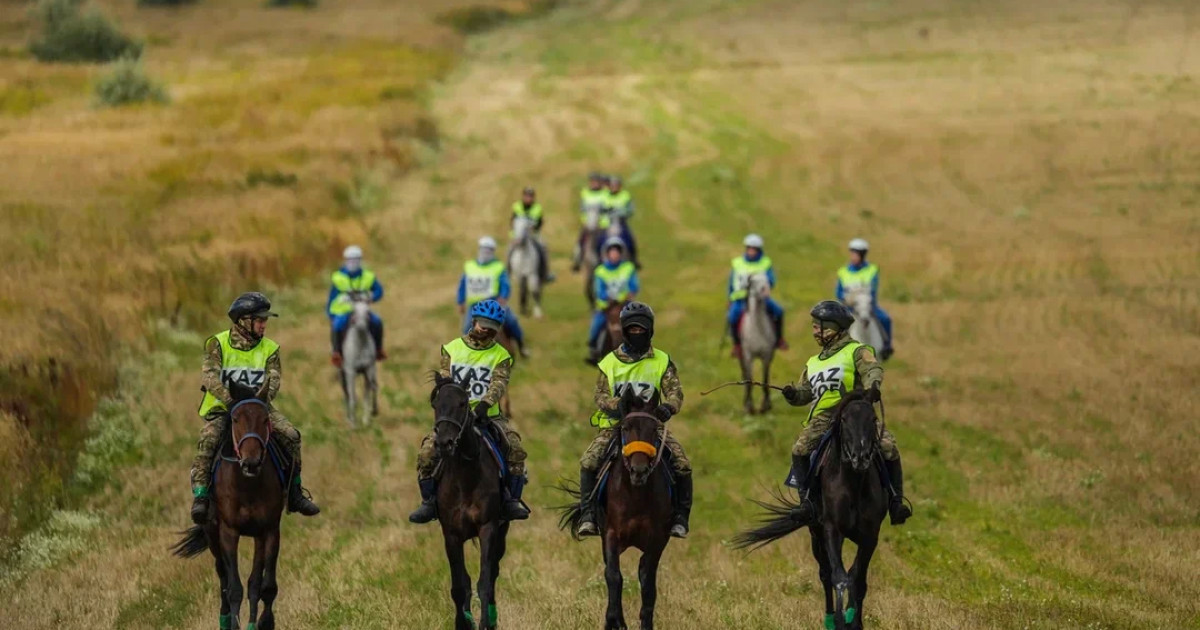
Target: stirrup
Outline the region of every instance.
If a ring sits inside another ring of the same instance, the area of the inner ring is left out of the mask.
[[[210,498],[206,497],[194,497],[193,504],[190,513],[193,523],[199,525],[203,525],[207,523],[209,519]]]
[[[681,539],[687,539],[690,530],[684,524],[676,522],[678,523],[673,524],[670,530],[670,536]]]
[[[594,536],[599,536],[599,530],[597,524],[591,520],[580,522],[580,524],[576,532],[577,537]]]
[[[914,515],[910,502],[902,495],[897,497],[893,497],[889,504],[889,520],[891,525],[901,525]]]
[[[293,494],[289,497],[287,511],[290,513],[299,513],[305,516],[313,516],[320,513],[320,508],[312,500],[311,495],[303,486],[295,489]]]

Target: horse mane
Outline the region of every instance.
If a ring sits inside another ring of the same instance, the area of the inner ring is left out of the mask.
[[[430,404],[432,407],[437,396],[442,387],[455,383],[452,377],[443,377],[438,370],[429,370],[427,382],[430,382],[434,384],[430,394]]]

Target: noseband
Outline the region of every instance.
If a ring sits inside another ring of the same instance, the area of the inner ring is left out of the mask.
[[[248,439],[257,439],[265,450],[270,439],[271,425],[269,418],[266,423],[267,429],[265,438],[257,433],[253,432],[249,432],[242,435],[239,440],[234,432],[233,414],[241,407],[249,404],[258,405],[269,411],[267,405],[264,401],[257,399],[247,399],[236,403],[230,411],[230,425],[231,437],[234,441],[234,451],[239,462],[241,461],[240,446]]]
[[[633,454],[640,453],[644,453],[652,459],[651,470],[655,468],[661,460],[662,449],[648,442],[638,440],[626,443],[623,432],[621,433],[623,462],[627,470],[631,470],[630,458]],[[621,423],[630,418],[640,417],[653,419],[656,423],[659,419],[651,413],[641,412],[632,412],[625,416]]]

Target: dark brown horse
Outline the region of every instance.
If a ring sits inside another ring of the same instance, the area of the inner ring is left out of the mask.
[[[509,523],[501,519],[503,499],[499,466],[484,445],[472,422],[467,391],[451,379],[435,375],[435,387],[431,397],[435,418],[435,443],[441,459],[437,496],[438,513],[451,574],[451,593],[455,606],[455,630],[473,630],[474,618],[471,611],[471,583],[464,556],[464,544],[475,537],[479,540],[481,570],[477,587],[481,604],[481,629],[496,628],[498,616],[495,597],[495,586],[499,573],[500,561],[505,552]]]
[[[597,512],[602,538],[608,596],[605,630],[623,630],[627,629],[622,603],[623,580],[620,565],[621,554],[632,546],[642,552],[638,573],[642,597],[640,616],[641,629],[652,629],[657,593],[657,569],[668,541],[673,513],[670,482],[666,474],[661,470],[664,446],[658,442],[661,423],[650,411],[658,406],[657,393],[648,403],[633,395],[633,388],[626,388],[616,414],[622,418],[617,427],[621,447],[618,460],[612,464],[604,490],[604,498]],[[576,502],[561,508],[560,528],[575,532],[579,524],[581,504]],[[564,487],[575,498],[579,493]]]
[[[591,355],[588,362],[593,365],[623,344],[623,333],[620,321],[620,315],[621,311],[629,300],[615,301],[610,300],[604,310],[605,326],[598,337],[595,345],[591,350]]]
[[[220,628],[238,629],[243,593],[238,567],[238,546],[242,536],[254,537],[254,559],[248,582],[249,614],[248,628],[270,630],[276,626],[272,606],[278,592],[276,570],[280,540],[280,521],[287,497],[277,463],[268,453],[270,434],[269,407],[253,393],[242,391],[236,386],[230,390],[239,402],[231,409],[229,442],[232,446],[233,457],[223,454],[212,485],[215,508],[208,524],[192,526],[172,549],[175,555],[185,558],[193,557],[208,549],[213,555],[221,589]],[[260,599],[263,606],[262,615],[257,615]]]
[[[826,627],[863,629],[863,607],[868,588],[867,578],[870,562],[877,545],[881,523],[887,511],[888,495],[881,479],[878,435],[874,408],[860,390],[845,395],[835,412],[832,434],[814,473],[819,475],[818,521],[809,526],[813,555],[819,565],[819,574],[825,591]],[[758,549],[804,526],[791,518],[790,512],[796,505],[778,493],[776,504],[757,503],[768,510],[767,517],[759,528],[738,534],[734,539],[734,547]],[[856,558],[848,572],[843,564],[842,549],[846,538],[857,544]]]

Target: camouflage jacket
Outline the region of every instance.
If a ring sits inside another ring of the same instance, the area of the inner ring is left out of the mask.
[[[494,368],[488,390],[481,399],[481,401],[493,406],[497,404],[506,392],[511,375],[514,360],[510,359],[502,362]],[[451,358],[442,346],[439,373],[443,378],[451,378]],[[465,334],[462,338],[468,347],[477,350],[488,349],[495,341],[491,344],[483,345],[477,343]]]
[[[683,403],[684,395],[676,367],[672,359],[668,366],[660,384],[660,403],[670,406],[676,414],[680,412]],[[594,392],[594,401],[598,409],[608,412],[615,410],[619,402],[619,398],[612,395],[610,384],[606,375],[602,371],[598,376]],[[617,358],[625,362],[633,362],[645,357],[653,357],[655,351],[653,347],[642,357],[635,357],[626,352],[623,346],[613,351]]]
[[[867,389],[876,384],[882,386],[884,372],[882,365],[877,359],[873,350],[868,346],[864,345],[855,350],[854,357],[856,375],[855,389]],[[794,406],[803,406],[812,403],[815,397],[809,381],[806,369],[795,386],[798,391],[798,396],[788,403]],[[847,332],[843,333],[817,356],[821,359],[827,359],[854,341]]]
[[[221,380],[222,366],[222,356],[221,345],[214,336],[206,341],[204,358],[202,368],[202,389],[215,397],[227,407],[231,407],[234,403],[231,393]],[[281,386],[281,361],[278,350],[268,358],[266,366],[267,375],[264,387],[259,393],[261,399],[269,403],[276,397]],[[251,350],[258,342],[247,337],[238,326],[230,328],[229,344],[238,350]]]

